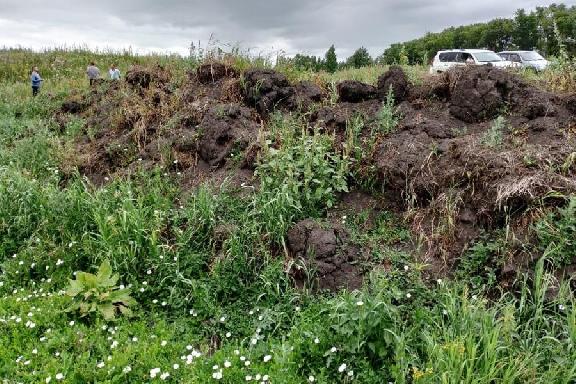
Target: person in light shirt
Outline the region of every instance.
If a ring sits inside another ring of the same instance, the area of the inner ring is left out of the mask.
[[[110,67],[109,72],[109,76],[111,80],[119,80],[120,78],[120,72],[116,65],[114,64],[113,63]]]

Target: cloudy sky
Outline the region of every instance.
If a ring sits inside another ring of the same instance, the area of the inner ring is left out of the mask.
[[[204,46],[212,34],[217,41],[240,46],[255,53],[269,53],[282,51],[289,55],[300,52],[322,55],[331,44],[336,44],[338,56],[343,59],[360,46],[366,46],[373,55],[378,55],[391,43],[416,38],[427,32],[439,31],[446,27],[489,20],[496,17],[511,17],[517,8],[531,9],[538,5],[547,5],[555,2],[544,0],[485,0],[481,1],[459,0],[189,0],[104,0],[97,1],[33,0],[0,0],[0,46],[19,46],[36,49],[59,46],[83,45],[93,48],[107,48],[118,49],[130,47],[137,52],[155,51],[187,54],[191,41],[200,42]],[[575,5],[576,0],[567,0],[566,5]]]

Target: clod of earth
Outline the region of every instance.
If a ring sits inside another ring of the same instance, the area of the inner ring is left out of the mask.
[[[377,88],[371,85],[367,84],[358,81],[348,80],[337,83],[337,90],[339,97],[339,102],[348,102],[355,103],[372,99],[376,98],[378,96],[378,92]]]
[[[361,287],[363,275],[359,262],[364,258],[359,248],[349,243],[347,230],[340,226],[329,226],[325,228],[319,223],[309,219],[297,223],[288,231],[287,240],[289,250],[294,258],[303,262],[303,266],[297,263],[302,269],[291,270],[293,277],[300,285],[306,280],[305,271],[315,272],[317,288],[321,289],[336,290],[344,288],[357,289]]]
[[[201,133],[201,137],[199,143],[199,153],[202,159],[211,165],[220,165],[236,151],[237,156],[244,151],[248,146],[250,142],[255,141],[258,131],[260,125],[255,122],[256,118],[252,110],[246,107],[236,104],[228,104],[226,105],[217,105],[211,108],[204,117],[198,128]]]
[[[401,67],[397,66],[391,66],[390,69],[378,78],[377,85],[379,97],[383,99],[386,98],[389,91],[391,89],[396,103],[399,103],[406,99],[409,89],[409,82],[407,77]]]
[[[204,64],[198,67],[196,71],[196,75],[200,83],[205,84],[214,83],[223,78],[228,77],[237,77],[237,71],[234,69],[222,63],[216,62],[212,63]]]

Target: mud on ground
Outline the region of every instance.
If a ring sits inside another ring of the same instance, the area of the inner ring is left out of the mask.
[[[128,72],[125,81],[100,83],[83,97],[75,97],[63,104],[57,118],[64,126],[72,114],[86,118],[85,133],[78,140],[73,164],[97,186],[108,178],[158,166],[178,177],[183,189],[191,189],[205,181],[220,183],[225,179],[237,184],[251,181],[258,158],[258,135],[266,126],[270,113],[277,111],[288,113],[309,111],[309,125],[342,137],[353,116],[361,116],[365,124],[360,137],[374,143],[369,152],[367,147],[358,173],[383,193],[374,195],[380,202],[407,220],[421,247],[421,261],[429,265],[429,273],[435,276],[450,273],[467,246],[486,231],[507,227],[523,234],[530,225],[530,208],[537,204],[554,205],[560,202],[550,197],[554,193],[576,193],[576,167],[566,162],[576,150],[576,118],[575,95],[556,95],[537,89],[512,74],[491,67],[468,67],[425,79],[422,85],[411,85],[400,67],[393,67],[373,85],[350,81],[338,84],[339,101],[333,105],[328,101],[325,90],[313,83],[290,84],[284,75],[272,70],[254,69],[241,73],[221,63],[208,63],[191,72],[183,84],[174,84],[164,69],[135,67]],[[291,256],[305,261],[303,267],[317,270],[322,288],[357,287],[364,271],[358,267],[366,252],[350,242],[345,230],[337,226],[320,227],[311,220],[296,224],[287,237]],[[400,121],[394,133],[378,133],[378,114],[389,91],[394,94]],[[510,264],[520,268],[524,260],[518,255],[510,254]],[[495,129],[494,118],[505,117]]]

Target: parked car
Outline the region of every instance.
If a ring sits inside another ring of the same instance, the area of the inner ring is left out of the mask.
[[[446,71],[451,68],[456,66],[471,65],[492,65],[496,67],[510,67],[513,65],[510,61],[506,61],[494,52],[489,50],[477,49],[455,49],[451,50],[442,50],[437,53],[433,61],[430,69],[430,73],[440,73]]]
[[[549,65],[549,61],[547,60],[536,51],[504,51],[497,54],[505,60],[510,61],[519,67],[526,68],[530,68],[539,71],[544,70]]]

